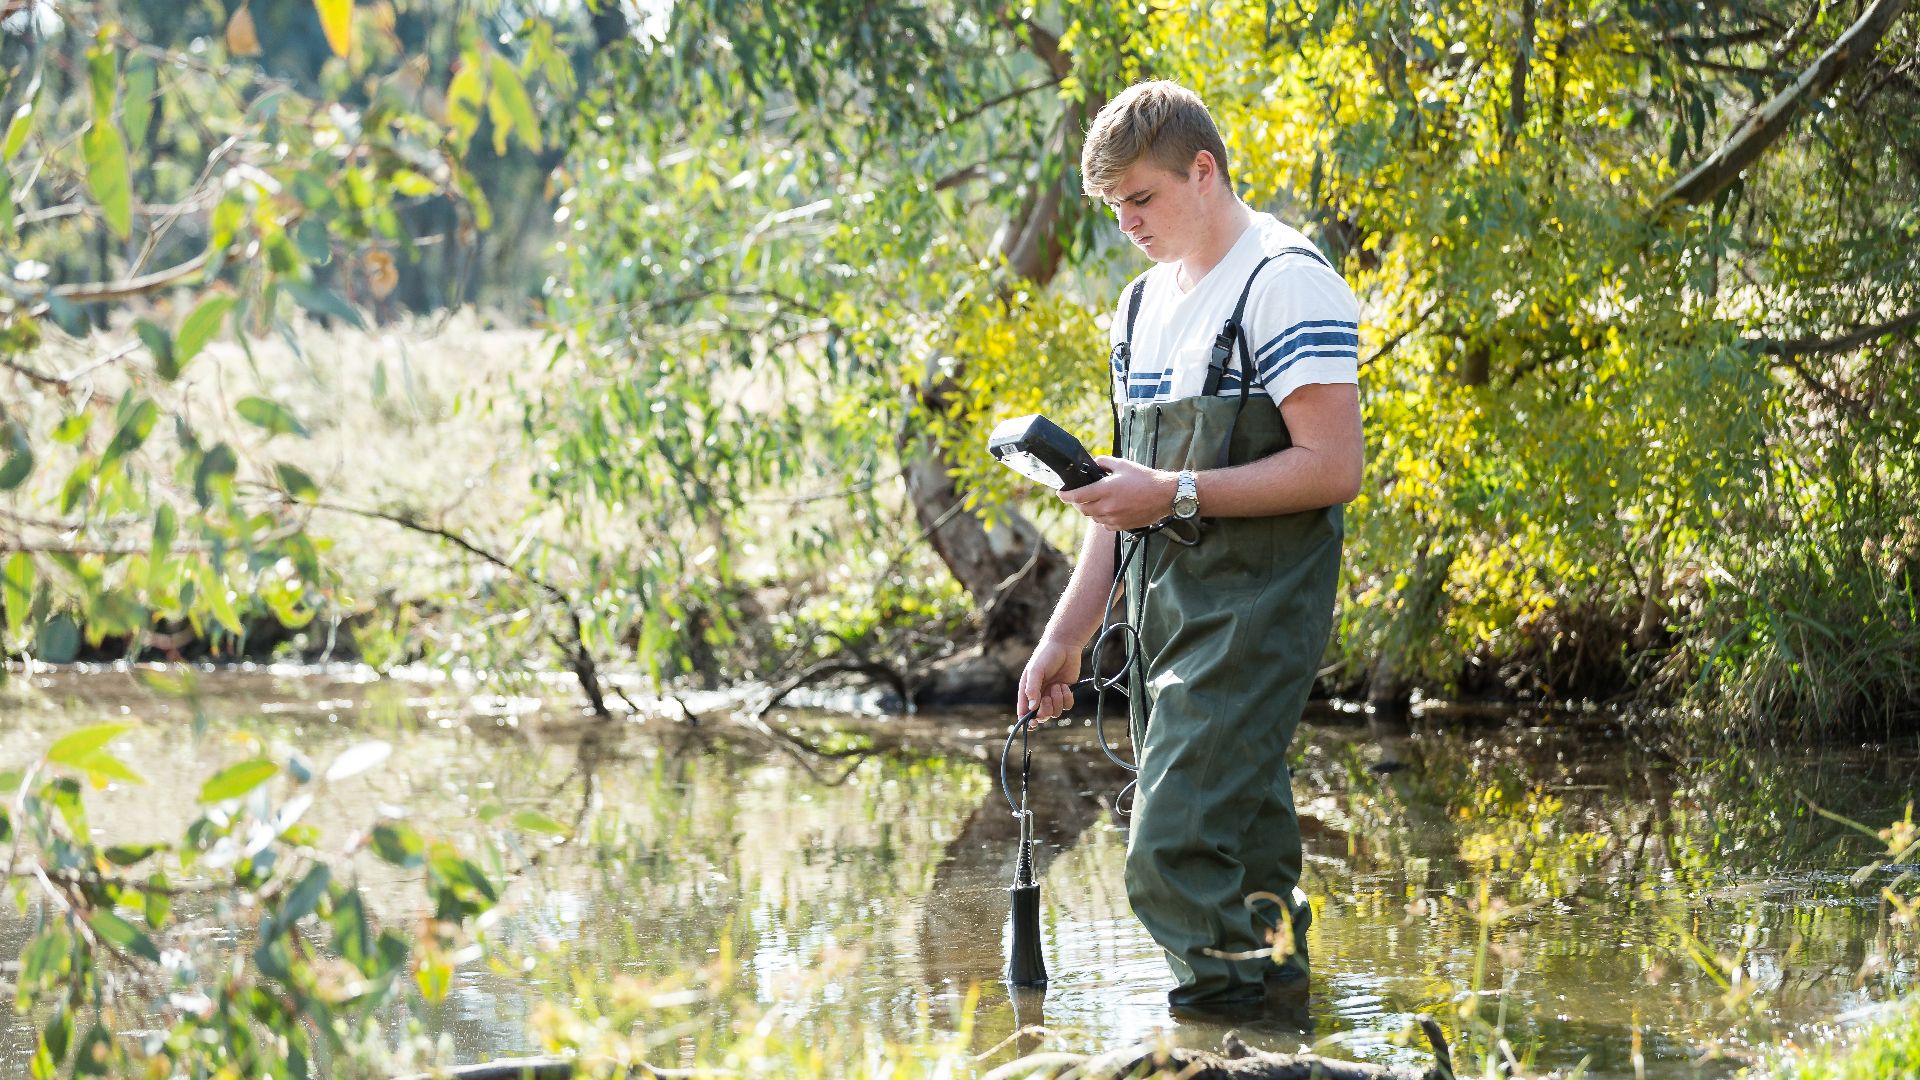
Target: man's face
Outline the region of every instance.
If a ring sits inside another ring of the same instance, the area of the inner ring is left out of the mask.
[[[1199,188],[1211,170],[1211,158],[1201,154],[1186,176],[1171,172],[1145,157],[1135,162],[1102,199],[1115,214],[1120,230],[1155,262],[1170,262],[1186,257],[1199,242],[1202,211]]]

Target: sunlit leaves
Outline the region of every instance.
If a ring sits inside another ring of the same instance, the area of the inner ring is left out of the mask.
[[[242,796],[279,774],[279,767],[271,760],[258,758],[237,763],[224,769],[206,781],[199,792],[199,801],[206,803],[215,803]]]
[[[131,924],[109,911],[101,910],[93,912],[87,919],[88,925],[103,943],[120,950],[151,962],[159,962],[158,950],[149,936]]]
[[[171,377],[175,377],[218,333],[223,321],[234,302],[230,296],[216,295],[203,300],[185,319],[178,334]]]
[[[123,240],[131,235],[132,198],[131,175],[126,146],[115,122],[114,112],[116,81],[115,53],[104,41],[88,51],[88,61],[92,106],[92,119],[82,139],[88,185],[112,232]]]
[[[260,786],[280,771],[267,758],[250,759],[216,773],[201,786],[206,808],[178,841],[99,846],[88,821],[82,785],[68,773],[95,766],[128,725],[111,724],[71,732],[47,749],[45,767],[3,778],[21,829],[4,837],[15,844],[14,868],[61,889],[63,905],[22,944],[14,982],[19,1012],[35,1017],[38,1038],[28,1072],[35,1076],[212,1075],[308,1075],[309,1032],[342,1031],[390,1008],[409,984],[443,992],[455,965],[480,953],[475,937],[471,917],[491,907],[497,889],[479,868],[448,845],[403,829],[382,833],[379,844],[403,844],[422,873],[426,905],[438,915],[416,945],[397,930],[377,928],[358,887],[316,853],[317,830],[296,823],[313,796],[304,790],[276,809]],[[169,995],[152,1039],[115,1040],[108,1031],[117,1021],[107,999],[107,972],[161,980]],[[209,881],[211,894],[238,899],[175,913],[168,867],[176,864]],[[245,926],[244,947],[233,948],[235,925]],[[277,1045],[289,1048],[284,1071],[279,1063]],[[320,934],[295,933],[312,920]],[[14,819],[0,812],[9,834]]]
[[[287,407],[271,399],[258,396],[247,396],[235,403],[234,409],[236,414],[248,422],[272,434],[291,434],[305,438],[308,434],[307,430]]]
[[[72,732],[53,743],[45,753],[48,763],[82,773],[99,786],[113,779],[137,784],[142,779],[106,748],[113,740],[132,730],[132,724],[108,723],[91,726]]]
[[[8,421],[0,425],[0,460],[0,491],[6,491],[20,486],[32,473],[35,459],[25,426],[17,421]]]
[[[351,57],[353,44],[352,29],[354,0],[313,0],[329,47],[336,55],[344,58]]]
[[[529,97],[517,71],[507,58],[496,53],[489,57],[489,110],[495,127],[494,148],[497,154],[504,154],[509,133],[515,133],[528,148],[537,152],[543,145],[538,119]]]
[[[566,836],[570,831],[565,825],[538,811],[526,810],[515,814],[512,820],[514,826],[525,831],[552,836]]]
[[[425,858],[425,842],[415,830],[403,823],[390,821],[379,824],[372,830],[369,840],[370,846],[379,857],[396,867],[409,868],[421,866]]]

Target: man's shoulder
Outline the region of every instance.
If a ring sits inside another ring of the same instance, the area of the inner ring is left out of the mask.
[[[1357,315],[1358,304],[1344,278],[1303,234],[1267,215],[1262,215],[1262,254],[1272,259],[1261,272],[1249,302],[1254,309],[1281,318],[1318,314],[1350,320]]]

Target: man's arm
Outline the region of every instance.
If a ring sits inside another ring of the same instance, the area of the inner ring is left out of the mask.
[[[1350,502],[1360,489],[1365,459],[1357,386],[1351,382],[1301,385],[1286,396],[1280,407],[1294,445],[1288,449],[1247,464],[1195,472],[1202,517],[1273,516]],[[1152,524],[1170,514],[1178,473],[1152,469],[1121,459],[1102,456],[1096,459],[1111,475],[1093,484],[1059,494],[1097,524],[1110,529],[1130,529]]]
[[[1067,585],[1042,636],[1044,640],[1055,640],[1082,651],[1099,628],[1105,616],[1114,573],[1113,531],[1094,523],[1089,523],[1078,560]]]
[[[1016,710],[1023,715],[1031,709],[1043,721],[1064,712],[1072,703],[1072,683],[1078,680],[1084,649],[1103,621],[1114,574],[1113,532],[1097,524],[1090,523],[1073,573],[1021,677]]]

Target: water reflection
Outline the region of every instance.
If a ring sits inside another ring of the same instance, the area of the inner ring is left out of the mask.
[[[1163,961],[1129,911],[1120,877],[1126,825],[1107,808],[1125,779],[1082,727],[1037,739],[1032,789],[1049,987],[1044,997],[1010,996],[1001,976],[1016,829],[992,773],[1004,718],[991,712],[896,721],[777,713],[763,733],[653,722],[583,737],[520,713],[387,686],[235,675],[206,678],[203,738],[183,737],[192,710],[104,674],[52,686],[59,708],[25,711],[0,728],[0,769],[28,762],[63,730],[125,710],[143,726],[128,738],[149,784],[91,794],[95,822],[112,837],[135,840],[176,834],[190,817],[194,793],[242,735],[320,763],[372,734],[396,744],[385,768],[335,786],[311,812],[326,844],[338,847],[387,803],[519,877],[490,936],[497,964],[470,964],[438,1007],[415,1002],[414,1015],[471,1061],[531,1051],[528,1021],[539,1000],[568,997],[573,977],[601,985],[622,974],[725,988],[667,1051],[685,1063],[751,1016],[784,1015],[825,1054],[967,1027],[976,1052],[1005,1043],[992,1062],[1035,1048],[1044,1025],[1052,1048],[1099,1049],[1164,1031],[1181,1044],[1215,1046],[1225,1029],[1167,1018]],[[1915,957],[1887,933],[1874,882],[1856,887],[1846,875],[1874,853],[1807,809],[1809,798],[1870,823],[1890,821],[1912,795],[1913,750],[1789,760],[1672,761],[1636,750],[1616,733],[1523,719],[1442,730],[1421,720],[1378,730],[1328,712],[1303,731],[1296,775],[1314,904],[1314,989],[1305,1001],[1240,1029],[1249,1045],[1410,1064],[1430,1060],[1409,1021],[1427,1011],[1457,1037],[1464,1006],[1501,1025],[1516,1052],[1542,1070],[1589,1062],[1588,1076],[1634,1076],[1636,1046],[1651,1077],[1726,1073],[1734,1055],[1911,986]],[[369,859],[358,867],[382,918],[409,917],[405,875]],[[530,807],[575,826],[575,840],[557,847],[497,826]],[[32,1025],[16,1018],[0,1036],[0,1072],[24,1070]],[[36,914],[0,916],[0,955],[15,956]]]

